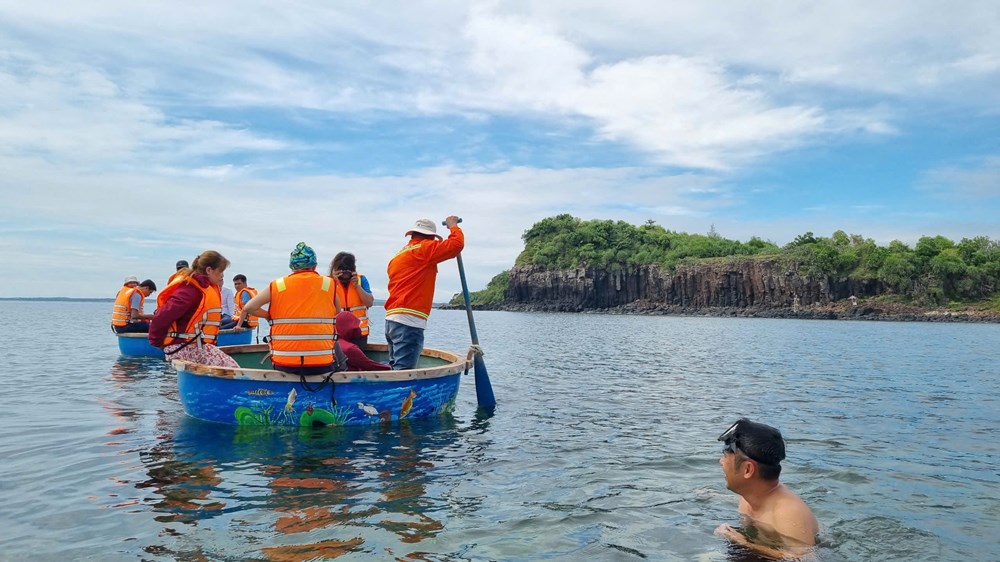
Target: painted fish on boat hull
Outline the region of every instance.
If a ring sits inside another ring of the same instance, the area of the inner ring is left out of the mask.
[[[433,366],[405,371],[345,372],[333,373],[328,381],[322,376],[309,376],[304,384],[300,377],[271,370],[246,368],[231,369],[194,364],[183,360],[174,360],[182,404],[189,415],[202,420],[232,424],[262,426],[298,426],[375,424],[398,420],[439,415],[453,409],[460,384],[460,376],[470,368],[469,359],[437,350],[427,350],[435,359]],[[266,346],[249,345],[236,347],[230,354],[239,361],[239,350],[259,354]]]

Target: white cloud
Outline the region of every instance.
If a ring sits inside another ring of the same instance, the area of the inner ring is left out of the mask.
[[[140,163],[177,161],[242,151],[271,151],[288,148],[288,143],[259,136],[247,130],[216,121],[171,117],[149,103],[147,92],[131,92],[98,69],[80,64],[53,66],[34,58],[8,59],[6,72],[0,65],[0,90],[6,93],[0,100],[0,113],[3,125],[0,129],[0,153],[37,155],[51,161],[69,164],[84,164],[97,169]]]
[[[985,158],[978,159],[963,166],[947,166],[929,170],[924,175],[919,185],[921,189],[943,199],[957,198],[975,200],[982,200],[1000,198],[1000,156],[993,156]]]
[[[579,110],[600,120],[600,133],[613,140],[628,140],[653,153],[665,164],[697,168],[721,169],[743,164],[766,153],[796,145],[821,129],[825,120],[820,109],[799,106],[774,107],[762,92],[734,87],[725,77],[724,70],[711,62],[668,56],[660,56],[599,67],[592,74],[589,88],[580,94]]]
[[[815,64],[799,65],[779,51],[790,42],[830,13],[798,13],[794,25],[784,23],[787,14],[779,8],[752,9],[736,5],[734,21],[723,24],[696,5],[676,4],[667,9],[644,3],[626,3],[616,16],[598,5],[589,17],[581,8],[548,11],[511,2],[480,3],[467,10],[463,5],[416,4],[403,9],[421,25],[400,26],[397,11],[330,8],[305,2],[292,10],[219,3],[197,9],[150,3],[122,8],[98,2],[89,10],[68,9],[66,16],[16,7],[19,25],[58,45],[86,45],[74,58],[69,48],[43,47],[35,66],[68,56],[72,64],[59,68],[35,99],[55,98],[39,109],[68,127],[61,149],[71,151],[89,147],[75,131],[88,124],[65,107],[105,116],[110,103],[121,112],[89,123],[112,153],[134,149],[134,143],[178,142],[194,153],[209,155],[231,150],[275,150],[284,143],[220,121],[175,119],[166,114],[171,99],[199,106],[298,108],[340,113],[355,119],[371,112],[425,112],[462,115],[484,112],[564,119],[575,127],[581,118],[589,120],[597,137],[634,146],[651,154],[659,163],[696,168],[728,169],[812,141],[821,133],[843,128],[832,108],[774,97],[783,76],[804,76]],[[884,115],[867,117],[866,132],[879,134],[892,129]],[[67,99],[65,92],[95,91],[94,100]],[[855,54],[854,42],[843,41],[838,52],[847,58]],[[33,113],[22,114],[24,128],[45,120]],[[691,29],[703,26],[720,33],[720,38],[704,36]],[[99,62],[108,59],[125,63],[113,73]],[[604,28],[625,22],[629,35]],[[820,68],[843,68],[836,60]],[[128,43],[128,56],[121,56],[122,43]],[[863,106],[850,109],[856,115],[867,111]],[[774,31],[774,37],[763,37],[761,29]]]
[[[240,178],[230,181],[224,177],[205,180],[190,176],[146,177],[124,172],[95,175],[67,173],[66,168],[7,158],[0,162],[10,173],[0,180],[0,189],[11,195],[0,215],[0,239],[13,241],[1,250],[6,262],[24,264],[14,272],[0,276],[0,295],[62,294],[76,296],[99,296],[126,273],[161,281],[175,259],[192,258],[203,249],[218,249],[257,284],[286,273],[288,251],[301,239],[314,247],[323,261],[340,251],[353,251],[380,298],[385,296],[385,264],[404,242],[403,232],[420,216],[438,220],[451,213],[462,215],[468,238],[466,261],[471,287],[480,289],[495,274],[510,267],[522,247],[521,234],[539,219],[566,211],[585,219],[609,217],[608,209],[627,199],[633,207],[618,214],[637,223],[652,218],[663,224],[676,223],[677,217],[711,211],[712,201],[687,200],[686,188],[713,185],[713,178],[688,174],[674,177],[650,176],[644,169],[602,169],[546,170],[515,168],[497,171],[431,168],[412,175],[372,177],[313,176],[272,180]],[[80,279],[57,276],[58,290],[36,280],[46,278],[55,260],[61,270],[78,272]],[[442,273],[437,298],[442,301],[460,290],[456,277]],[[48,258],[36,260],[41,246]],[[28,225],[48,225],[42,232]]]
[[[968,1],[956,5],[927,0],[889,0],[877,3],[853,0],[829,3],[791,3],[780,1],[728,1],[724,6],[702,2],[660,2],[640,0],[613,3],[579,0],[571,2],[498,3],[498,12],[529,13],[536,20],[559,23],[560,32],[574,38],[574,43],[624,58],[669,54],[685,57],[702,56],[804,82],[862,92],[879,92],[907,96],[951,96],[946,89],[973,74],[997,78],[993,59],[1000,50],[1000,16],[990,0]],[[956,65],[964,67],[968,75],[942,75],[940,81],[927,81],[928,70]],[[971,97],[966,101],[975,104],[997,100],[997,92],[984,88],[976,94],[986,94],[987,100]]]
[[[888,135],[905,136],[907,106],[959,108],[966,115],[997,112],[1000,26],[994,2],[964,2],[957,6],[927,0],[815,4],[670,2],[518,1],[351,4],[226,1],[196,4],[94,2],[7,3],[0,8],[0,184],[0,255],[5,263],[25,264],[25,269],[0,275],[0,296],[35,291],[100,297],[124,272],[164,279],[174,261],[210,247],[221,250],[258,285],[284,271],[285,256],[298,240],[307,240],[326,258],[343,249],[354,250],[377,291],[384,291],[384,265],[415,218],[462,214],[469,234],[469,274],[474,288],[511,264],[521,248],[520,234],[537,220],[558,213],[641,222],[651,218],[671,229],[705,233],[712,222],[725,237],[792,237],[807,230],[848,228],[842,212],[871,215],[871,208],[831,209],[829,215],[748,220],[738,212],[752,188],[740,184],[741,170],[768,166],[788,150]],[[394,118],[415,121],[436,117],[459,139],[463,123],[481,125],[464,140],[416,154],[404,171],[389,163],[381,171],[328,172],[321,164],[350,152],[350,140],[322,132],[321,123],[384,124],[384,137],[419,137],[422,125],[396,125]],[[507,117],[540,138],[564,140],[567,153],[587,144],[620,150],[627,158],[553,169],[497,144],[486,126]],[[926,174],[923,186],[929,192],[995,198],[997,163],[989,159],[977,165],[940,168]],[[458,290],[456,280],[443,274],[438,299]],[[941,217],[937,223],[943,233],[969,217]],[[902,217],[884,233],[915,231]],[[315,127],[300,137],[281,121]],[[52,277],[52,257],[70,277]],[[484,145],[495,160],[474,158]],[[51,252],[40,260],[39,245]]]

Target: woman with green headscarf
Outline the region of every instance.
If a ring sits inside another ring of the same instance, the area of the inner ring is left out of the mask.
[[[271,325],[270,335],[271,359],[276,370],[302,375],[323,374],[343,368],[342,361],[337,360],[335,341],[335,318],[341,309],[334,287],[335,280],[316,272],[317,259],[313,249],[301,241],[290,254],[289,265],[292,273],[273,281],[245,305],[237,329],[243,328],[243,319],[253,315],[266,318]],[[267,304],[267,310],[260,309]]]

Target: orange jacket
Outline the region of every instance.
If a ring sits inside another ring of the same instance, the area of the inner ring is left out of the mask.
[[[345,288],[341,282],[335,280],[336,293],[343,310],[350,312],[359,319],[361,335],[363,337],[369,335],[369,320],[367,314],[367,308],[361,299],[360,292],[364,291],[358,283],[353,281]],[[360,273],[357,278],[360,279]]]
[[[191,277],[185,275],[174,279],[157,295],[157,303],[158,309],[164,308],[167,299],[182,286],[189,285],[194,287],[201,292],[201,298],[197,307],[190,316],[186,326],[178,326],[179,321],[174,321],[169,327],[166,336],[163,341],[164,346],[198,339],[198,346],[205,344],[215,344],[221,321],[221,294],[218,286],[214,285],[204,287]]]
[[[464,235],[461,229],[456,226],[451,228],[448,238],[444,240],[422,239],[413,239],[391,259],[387,267],[389,296],[384,306],[386,316],[393,314],[406,314],[428,319],[432,307],[437,270],[437,264],[457,256],[464,248]]]
[[[245,293],[250,295],[251,299],[259,293],[255,288],[246,287],[240,290],[234,297],[234,313],[233,318],[240,318],[242,315],[243,304],[241,295]],[[256,316],[249,316],[246,321],[245,325],[252,328],[257,327],[259,322]]]
[[[112,326],[119,327],[127,325],[131,321],[130,306],[130,302],[133,292],[138,291],[138,287],[133,287],[123,286],[119,291],[116,297],[113,307]],[[142,311],[142,301],[140,301],[140,314]]]
[[[270,334],[271,359],[273,364],[286,367],[325,366],[334,363],[335,318],[338,311],[335,302],[334,279],[319,274],[313,270],[295,272],[271,282],[269,311],[271,328]]]

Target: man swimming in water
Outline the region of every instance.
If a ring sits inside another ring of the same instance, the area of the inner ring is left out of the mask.
[[[739,530],[725,524],[719,526],[715,532],[733,542],[772,557],[799,556],[807,553],[815,544],[819,528],[818,523],[811,510],[801,499],[778,480],[781,470],[780,462],[785,458],[785,444],[780,431],[770,426],[742,418],[717,438],[725,443],[720,461],[727,487],[741,497],[739,507],[743,528]]]

